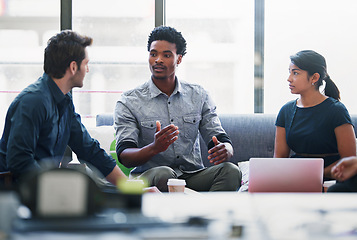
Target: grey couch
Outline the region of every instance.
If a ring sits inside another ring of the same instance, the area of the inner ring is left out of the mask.
[[[231,161],[236,163],[249,160],[250,157],[273,157],[274,146],[275,126],[274,124],[276,116],[272,114],[230,114],[228,115],[220,115],[220,119],[223,127],[233,142],[233,147],[235,153]],[[113,114],[100,114],[96,116],[96,125],[98,126],[113,125]],[[207,148],[203,140],[201,138],[201,147],[203,160],[205,165],[208,166],[211,164],[207,161]]]
[[[234,155],[231,161],[235,163],[247,161],[252,157],[273,157],[275,133],[275,126],[276,114],[225,114],[219,116],[223,127],[233,142]],[[98,114],[96,120],[97,126],[109,125],[113,125],[113,114]],[[207,161],[207,148],[201,139],[201,147],[203,160],[205,165],[208,166],[211,164]],[[356,126],[357,122],[357,115],[351,115],[353,124]]]

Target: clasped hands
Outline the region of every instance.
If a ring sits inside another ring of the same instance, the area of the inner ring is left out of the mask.
[[[161,123],[158,121],[156,121],[156,130],[154,138],[154,142],[152,144],[155,154],[157,154],[161,152],[166,151],[168,147],[178,139],[179,132],[178,127],[173,124],[171,124],[161,129]],[[212,140],[215,146],[208,150],[209,155],[208,160],[215,165],[217,165],[223,162],[228,160],[233,154],[233,149],[230,143],[222,143],[213,135]]]

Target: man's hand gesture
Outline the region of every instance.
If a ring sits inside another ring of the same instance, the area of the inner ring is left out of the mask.
[[[212,140],[215,146],[208,151],[209,154],[208,159],[211,162],[209,163],[214,163],[214,165],[217,165],[221,163],[230,159],[233,155],[233,148],[230,143],[223,143],[219,142],[215,135],[214,137],[213,135]]]
[[[179,135],[178,127],[172,124],[169,125],[161,129],[161,123],[158,121],[156,121],[156,132],[154,137],[154,141],[152,144],[152,149],[154,150],[155,154],[157,154],[161,152],[166,151],[169,146],[178,139],[178,133]]]

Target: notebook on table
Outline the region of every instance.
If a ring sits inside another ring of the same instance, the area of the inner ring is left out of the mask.
[[[249,184],[248,191],[253,193],[256,192],[322,192],[323,176],[324,163],[322,158],[251,158],[249,161]]]

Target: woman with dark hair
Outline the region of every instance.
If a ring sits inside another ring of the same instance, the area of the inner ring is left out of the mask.
[[[337,162],[340,158],[352,156],[356,156],[356,142],[354,129],[351,120],[351,118],[346,108],[340,101],[340,94],[338,88],[330,78],[326,69],[326,62],[323,56],[311,50],[303,50],[290,57],[289,76],[288,81],[290,90],[292,94],[299,94],[299,98],[287,103],[281,108],[276,121],[276,129],[274,157],[289,157],[292,151],[291,157],[298,157],[307,158],[316,157],[324,159],[324,176],[325,180],[332,178],[331,169]],[[325,81],[325,88],[323,93],[320,92],[320,88],[323,84]]]

